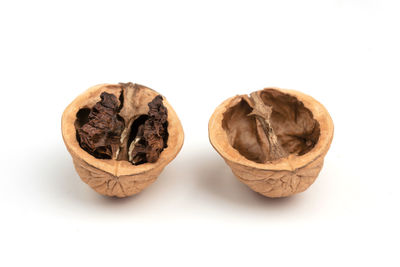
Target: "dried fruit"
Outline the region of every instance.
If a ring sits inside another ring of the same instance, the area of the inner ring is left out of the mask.
[[[255,191],[269,197],[280,197],[289,196],[304,191],[314,182],[322,167],[324,158],[331,144],[334,129],[332,120],[328,112],[321,104],[311,97],[297,91],[274,88],[266,88],[266,89],[251,93],[250,96],[240,95],[233,97],[223,102],[214,112],[209,121],[209,136],[211,144],[224,159],[238,179]]]
[[[137,84],[127,83],[107,84],[94,86],[79,96],[65,109],[62,119],[62,133],[65,144],[73,159],[74,165],[82,180],[88,184],[95,190],[104,195],[122,197],[133,195],[139,192],[153,182],[168,163],[173,160],[183,145],[183,130],[178,117],[170,105],[163,97],[153,90]]]

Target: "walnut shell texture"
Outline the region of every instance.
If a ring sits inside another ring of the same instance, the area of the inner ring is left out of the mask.
[[[283,141],[289,140],[288,145],[297,142],[301,142],[296,140],[302,140],[309,145],[312,143],[312,147],[308,148],[306,153],[288,153],[280,158],[263,162],[252,160],[249,156],[245,156],[248,151],[254,150],[254,146],[250,147],[246,150],[244,146],[246,139],[251,146],[260,137],[255,138],[249,135],[247,131],[241,131],[245,136],[237,137],[237,126],[231,136],[227,131],[224,119],[227,113],[233,120],[247,117],[234,116],[230,115],[232,108],[243,104],[243,99],[249,99],[246,95],[233,97],[226,100],[216,108],[209,121],[209,135],[210,143],[223,158],[237,178],[253,190],[265,196],[273,198],[290,196],[297,193],[305,191],[316,179],[323,166],[324,158],[331,144],[333,138],[334,128],[333,122],[328,112],[325,107],[313,98],[298,91],[276,88],[266,88],[255,93],[261,94],[270,92],[279,94],[291,99],[289,106],[304,109],[304,111],[310,114],[309,124],[315,120],[315,127],[314,132],[310,133],[313,142],[306,139],[304,132],[297,137],[293,137],[295,140],[290,140],[285,136],[278,136],[281,140],[277,143],[283,144]],[[306,129],[306,119],[302,118],[298,111],[291,111],[290,107],[286,107],[279,102],[270,106],[282,109],[272,116],[277,118],[285,112],[292,114],[299,127]],[[283,128],[290,124],[287,119],[281,119],[275,127],[281,132]],[[245,142],[240,143],[240,149],[236,149],[232,143],[232,135],[236,135],[235,138]],[[255,132],[261,128],[257,126],[253,126]],[[319,136],[315,137],[318,129]],[[243,126],[251,130],[248,126]],[[246,116],[253,115],[251,113]],[[232,124],[238,123],[234,121]]]
[[[184,138],[183,128],[177,115],[165,98],[163,98],[163,103],[168,111],[168,129],[169,137],[167,142],[167,146],[161,153],[157,161],[153,163],[148,162],[140,165],[134,165],[127,160],[103,159],[96,158],[81,148],[77,139],[76,129],[74,124],[77,119],[77,114],[79,110],[92,107],[100,100],[100,96],[102,92],[112,93],[118,97],[121,93],[121,89],[125,84],[101,84],[92,87],[77,97],[65,110],[62,116],[62,134],[64,142],[68,150],[72,157],[75,168],[81,179],[97,192],[106,196],[125,197],[133,195],[141,191],[155,181],[166,165],[174,159],[179,152],[183,144]],[[136,109],[130,112],[136,112],[136,116],[149,112],[148,102],[159,94],[155,91],[142,85],[134,84],[127,84],[137,88],[140,93],[133,99],[125,99],[125,101],[134,101]]]

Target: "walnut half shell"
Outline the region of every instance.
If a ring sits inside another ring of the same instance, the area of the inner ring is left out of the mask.
[[[182,147],[184,138],[183,128],[177,115],[169,103],[155,91],[142,85],[130,83],[102,84],[91,87],[76,98],[65,110],[62,116],[62,135],[66,146],[72,157],[75,168],[82,180],[99,193],[107,196],[126,197],[136,194],[154,182],[166,165],[176,157]],[[157,128],[156,122],[160,107],[164,113],[162,120],[164,129]],[[143,136],[150,140],[140,140]],[[164,135],[159,135],[161,130]],[[147,147],[140,143],[145,143]]]
[[[212,145],[230,167],[237,178],[255,191],[265,196],[276,198],[289,196],[306,190],[316,179],[323,165],[324,158],[329,148],[333,138],[334,127],[333,122],[328,112],[323,105],[311,97],[298,91],[275,88],[266,88],[249,95],[239,95],[228,99],[218,106],[209,120],[209,138]]]

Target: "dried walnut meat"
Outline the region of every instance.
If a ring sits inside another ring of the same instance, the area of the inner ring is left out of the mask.
[[[157,161],[158,158],[163,149],[166,147],[168,135],[167,128],[168,124],[167,117],[167,111],[162,102],[162,97],[159,95],[148,104],[149,108],[148,115],[143,119],[144,123],[140,124],[134,129],[138,132],[132,136],[134,136],[128,151],[130,161],[135,164],[139,164],[146,161],[151,163]]]
[[[76,123],[77,133],[77,137],[82,148],[97,158],[108,159],[115,158],[119,147],[120,136],[124,127],[124,123],[120,117],[118,117],[119,103],[115,95],[104,92],[101,95],[101,101],[97,102],[93,108],[89,111],[88,109],[84,109],[78,112],[78,119]],[[83,113],[88,113],[87,118]]]
[[[148,113],[144,112],[145,108],[141,102],[143,97],[137,87],[134,84],[129,83],[125,84],[121,84],[121,90],[119,98],[115,95],[103,91],[100,96],[101,100],[94,105],[91,109],[85,108],[79,110],[75,124],[78,142],[83,149],[95,157],[101,159],[106,159],[127,160],[136,165],[148,162],[152,163],[157,161],[162,151],[167,147],[168,135],[168,113],[166,108],[163,104],[163,99],[161,95],[156,96],[147,104],[148,108]]]

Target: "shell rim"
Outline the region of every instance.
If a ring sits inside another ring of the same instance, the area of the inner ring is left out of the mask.
[[[280,159],[276,161],[264,163],[258,163],[247,159],[229,144],[228,138],[226,133],[222,126],[223,114],[226,112],[227,108],[232,106],[239,95],[234,96],[223,101],[215,110],[210,118],[208,126],[209,136],[210,143],[214,148],[225,160],[237,165],[241,165],[245,167],[250,167],[262,170],[272,170],[281,171],[279,170],[292,171],[301,168],[311,163],[320,157],[325,155],[327,152],[333,139],[334,127],[332,119],[330,115],[324,106],[312,97],[296,90],[284,89],[276,87],[270,87],[259,90],[261,91],[271,89],[277,90],[283,93],[291,95],[295,97],[304,104],[304,106],[312,112],[313,116],[320,124],[320,137],[315,147],[305,154],[300,156],[294,155],[290,155],[286,158]]]

